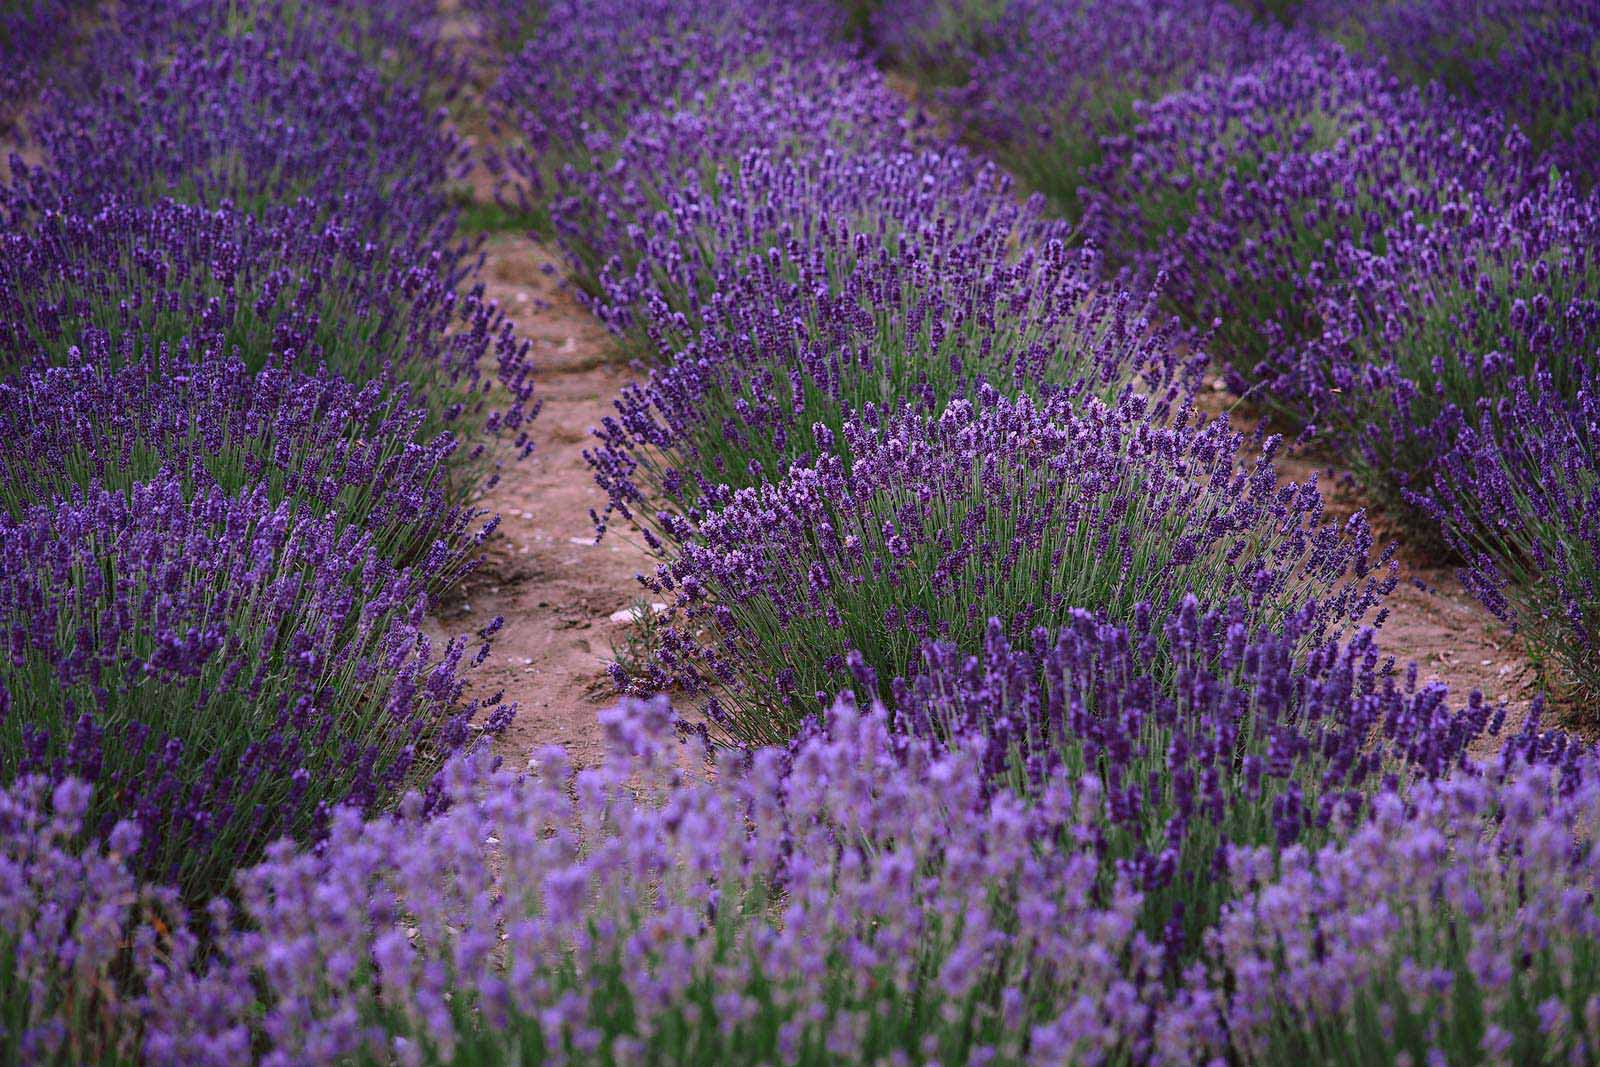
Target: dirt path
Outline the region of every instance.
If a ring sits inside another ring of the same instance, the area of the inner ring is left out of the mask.
[[[625,615],[643,591],[634,576],[654,563],[623,529],[612,531],[596,546],[589,510],[605,503],[582,457],[592,427],[612,410],[612,400],[633,374],[608,360],[609,338],[599,323],[562,288],[554,254],[519,233],[489,239],[484,277],[489,296],[506,309],[522,336],[531,341],[542,409],[531,429],[536,451],[529,459],[509,466],[501,482],[477,503],[501,515],[502,525],[486,547],[484,563],[441,608],[437,620],[448,633],[480,626],[498,614],[506,620],[489,660],[472,676],[471,693],[482,696],[501,690],[520,706],[517,719],[499,744],[504,755],[519,762],[543,745],[562,744],[576,765],[593,764],[603,755],[596,713],[616,699],[607,670],[613,646],[632,630]]]

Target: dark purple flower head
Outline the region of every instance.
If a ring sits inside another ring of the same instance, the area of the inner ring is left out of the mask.
[[[104,830],[118,817],[130,818],[145,830],[139,869],[200,899],[226,885],[228,872],[276,836],[316,834],[331,803],[376,808],[399,786],[465,743],[476,707],[462,699],[463,640],[436,651],[420,629],[428,602],[420,579],[385,563],[369,536],[325,516],[297,516],[288,502],[274,505],[263,485],[234,496],[216,487],[192,492],[175,479],[160,478],[124,491],[89,491],[77,502],[43,506],[3,525],[8,550],[0,562],[0,624],[5,635],[7,713],[0,722],[0,746],[14,757],[10,772],[89,777],[99,789],[90,822]]]
[[[1320,334],[1319,301],[1361,300],[1358,280],[1347,275],[1345,249],[1378,252],[1430,225],[1446,223],[1470,201],[1509,204],[1544,181],[1522,135],[1500,122],[1453,105],[1439,92],[1407,88],[1381,69],[1356,61],[1334,46],[1302,44],[1246,70],[1201,77],[1191,88],[1143,108],[1137,128],[1111,145],[1088,204],[1088,229],[1106,247],[1129,257],[1138,273],[1167,272],[1169,296],[1197,329],[1211,332],[1243,382],[1264,381],[1273,390],[1288,376],[1279,362],[1298,344]]]
[[[784,737],[811,713],[813,695],[847,685],[846,652],[856,650],[883,681],[908,673],[923,643],[938,638],[975,651],[991,618],[1001,618],[1014,639],[1041,625],[1052,630],[1080,608],[1127,620],[1140,604],[1164,614],[1190,593],[1219,604],[1239,600],[1251,625],[1276,624],[1312,600],[1318,605],[1303,633],[1311,641],[1364,615],[1395,582],[1388,566],[1373,568],[1371,535],[1359,514],[1345,528],[1325,523],[1315,485],[1279,485],[1269,458],[1248,468],[1237,457],[1243,439],[1224,422],[1152,417],[1148,401],[1138,396],[1076,408],[1069,397],[1012,400],[985,388],[977,403],[955,400],[939,416],[868,408],[843,427],[849,463],[833,454],[790,469],[780,481],[723,493],[698,517],[660,516],[678,548],[648,584],[673,596],[681,617],[667,630],[660,663],[637,683],[724,690],[725,730],[744,742]]]

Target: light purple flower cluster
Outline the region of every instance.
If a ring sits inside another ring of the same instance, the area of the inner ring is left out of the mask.
[[[1492,205],[1514,200],[1542,180],[1520,135],[1491,118],[1462,113],[1438,94],[1405,87],[1381,70],[1355,61],[1335,46],[1311,45],[1291,49],[1244,71],[1201,77],[1191,88],[1148,106],[1133,133],[1111,145],[1088,202],[1089,229],[1112,254],[1129,258],[1140,272],[1167,271],[1170,297],[1196,327],[1210,331],[1240,378],[1294,391],[1293,373],[1277,369],[1284,352],[1320,333],[1319,300],[1362,299],[1353,279],[1340,275],[1345,249],[1378,251],[1481,200]]]
[[[1319,849],[1237,849],[1229,858],[1229,876],[1240,895],[1208,937],[1209,971],[1241,1062],[1264,1064],[1311,1060],[1481,1064],[1592,1063],[1600,1049],[1600,924],[1595,891],[1600,881],[1600,784],[1592,755],[1570,762],[1564,774],[1548,763],[1526,766],[1509,757],[1493,776],[1452,778],[1405,794],[1385,793],[1374,802],[1374,817],[1342,840]]]
[[[667,702],[629,702],[603,715],[611,750],[602,765],[574,774],[560,749],[539,753],[525,776],[495,771],[481,754],[450,765],[440,812],[424,821],[420,795],[376,821],[341,808],[321,849],[275,846],[265,864],[241,873],[236,899],[211,903],[204,946],[159,894],[141,893],[120,862],[138,837],[126,823],[112,832],[108,850],[72,846],[89,789],[25,779],[0,797],[0,949],[23,964],[22,1031],[0,1039],[49,1052],[59,1048],[72,985],[102,982],[116,964],[109,947],[129,922],[138,996],[87,1004],[89,1055],[118,1042],[150,1064],[332,1064],[367,1058],[414,1063],[567,1062],[576,1057],[659,1063],[892,1062],[913,1058],[980,1064],[1110,1063],[1281,1062],[1274,1050],[1380,1046],[1422,1059],[1432,1043],[1481,1051],[1593,1048],[1599,794],[1594,756],[1527,732],[1491,773],[1379,790],[1365,814],[1342,809],[1329,820],[1342,837],[1316,849],[1275,843],[1223,848],[1215,883],[1239,891],[1189,966],[1140,928],[1144,899],[1135,877],[1103,862],[1097,851],[1116,792],[1094,767],[1051,765],[1031,800],[989,786],[978,751],[901,733],[884,710],[841,697],[796,744],[723,759],[713,776],[696,764],[704,750],[675,745]],[[1300,696],[1339,719],[1341,693],[1361,706],[1376,696],[1349,686],[1371,670],[1337,655],[1299,691],[1259,696],[1292,716]],[[1113,666],[1093,684],[1121,688]]]
[[[972,757],[892,735],[883,712],[837,703],[821,728],[790,751],[764,750],[708,779],[672,743],[671,712],[663,700],[607,713],[612,752],[600,767],[573,774],[559,749],[540,754],[528,778],[488,773],[482,762],[457,763],[449,779],[449,807],[435,819],[362,821],[348,808],[336,817],[326,847],[310,854],[280,847],[265,865],[240,876],[239,910],[218,933],[209,962],[176,951],[148,974],[142,1054],[153,1064],[236,1063],[256,1043],[267,1063],[330,1064],[364,1056],[427,1063],[610,1056],[633,1062],[875,1062],[881,1057],[937,1057],[946,1062],[1098,1062],[1153,1053],[1161,950],[1136,931],[1139,894],[1121,879],[1101,888],[1096,861],[1074,844],[1087,829],[1076,782],[1062,776],[1047,796],[1027,807],[1009,793],[985,794]],[[10,801],[27,812],[39,799],[24,793]]]
[[[372,808],[412,773],[465,744],[477,707],[461,699],[465,639],[453,641],[440,659],[420,629],[427,603],[419,577],[386,564],[369,535],[326,516],[297,516],[287,504],[274,504],[262,483],[233,495],[218,487],[188,488],[177,480],[161,479],[32,510],[2,528],[8,550],[0,564],[0,621],[6,641],[5,673],[0,678],[0,745],[17,760],[11,772],[77,776],[99,784],[98,823],[131,816],[145,832],[139,870],[201,898],[226,886],[229,872],[282,833],[311,834],[334,802]],[[490,717],[489,729],[504,725],[504,711]]]
[[[150,893],[130,869],[127,861],[141,846],[138,825],[122,820],[101,840],[85,836],[85,819],[93,799],[94,787],[76,778],[53,783],[31,774],[0,787],[0,999],[6,1006],[5,1025],[0,1026],[0,1057],[11,1063],[130,1062],[137,1051],[135,1030],[122,1024],[129,1006],[111,976],[124,957],[131,911],[144,901],[172,903],[170,894]]]
[[[1164,616],[1189,592],[1213,603],[1243,600],[1252,624],[1278,623],[1311,599],[1320,605],[1308,638],[1367,614],[1395,584],[1391,567],[1372,563],[1372,537],[1360,514],[1343,526],[1325,522],[1316,485],[1280,485],[1270,462],[1273,442],[1251,470],[1238,457],[1244,439],[1223,421],[1191,420],[1186,411],[1161,419],[1142,396],[1075,406],[1065,394],[1041,401],[1008,399],[985,385],[977,403],[957,399],[937,415],[869,409],[846,421],[838,452],[820,427],[821,456],[772,483],[736,490],[724,487],[701,517],[659,516],[679,550],[646,581],[651,590],[671,595],[681,618],[663,630],[661,657],[632,686],[654,691],[675,684],[717,694],[710,707],[713,724],[742,742],[779,741],[815,710],[815,697],[847,684],[846,656],[854,650],[885,681],[908,672],[922,643],[938,638],[974,650],[994,616],[1016,637],[1039,625],[1053,629],[1083,606],[1127,621],[1140,606]]]

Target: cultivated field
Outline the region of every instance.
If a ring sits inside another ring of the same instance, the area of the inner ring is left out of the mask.
[[[1600,149],[1600,5],[1590,0],[350,0],[0,0],[0,720],[0,1062],[24,1064],[1029,1064],[1584,1064],[1600,1062]]]

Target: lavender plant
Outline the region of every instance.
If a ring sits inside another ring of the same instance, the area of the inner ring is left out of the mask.
[[[1190,1042],[1151,1027],[1160,993],[1159,950],[1134,929],[1139,893],[1123,882],[1097,896],[1093,860],[1071,844],[1084,816],[1071,780],[1029,809],[1009,794],[984,795],[972,757],[892,735],[882,710],[861,711],[845,701],[792,752],[766,750],[709,778],[681,764],[665,701],[606,714],[612,752],[600,767],[573,774],[559,750],[540,753],[528,778],[487,774],[483,761],[454,766],[445,811],[432,821],[361,821],[348,809],[336,817],[326,848],[313,853],[276,848],[267,863],[240,876],[240,910],[224,924],[209,966],[176,947],[150,975],[142,1052],[151,1064],[228,1062],[259,1040],[268,1059],[313,1064],[402,1056],[421,1063],[557,1062],[575,1057],[667,1063],[864,1062],[915,1056],[950,1062],[1032,1063],[1156,1058],[1181,1063]]]
[[[168,50],[133,59],[126,73],[84,100],[59,91],[48,94],[28,126],[43,163],[30,166],[15,158],[0,198],[12,226],[25,226],[51,211],[91,212],[118,202],[148,203],[166,196],[210,207],[228,206],[267,218],[305,198],[364,239],[421,249],[445,243],[453,230],[443,186],[466,168],[466,147],[421,100],[419,90],[385,78],[359,51],[341,46],[320,24],[281,19],[262,21],[237,34],[219,33],[165,42]]]
[[[572,278],[590,297],[597,313],[616,329],[629,327],[630,306],[651,290],[692,322],[724,276],[744,269],[745,260],[804,237],[807,219],[833,212],[865,229],[878,218],[872,192],[888,195],[882,210],[893,211],[912,193],[930,207],[967,193],[971,182],[981,179],[979,162],[945,151],[915,176],[928,187],[901,186],[879,175],[895,165],[853,169],[857,157],[881,152],[895,157],[918,147],[903,128],[904,103],[864,64],[827,51],[815,56],[776,60],[739,78],[723,80],[675,106],[657,107],[632,116],[628,129],[602,158],[563,171],[550,213],[555,232],[572,266]],[[800,164],[789,188],[762,187],[791,162]],[[746,166],[761,172],[747,180]]]
[[[747,157],[721,208],[681,212],[728,247],[761,247],[741,234],[769,230],[778,235],[765,255],[707,270],[716,287],[692,318],[672,308],[652,289],[641,313],[658,349],[678,354],[639,385],[626,387],[587,458],[614,511],[641,524],[653,546],[670,533],[657,514],[698,509],[708,494],[759,484],[843,444],[844,422],[871,404],[895,409],[907,403],[934,414],[956,397],[974,397],[980,381],[994,381],[1008,391],[1113,398],[1135,383],[1167,403],[1193,386],[1204,356],[1181,356],[1170,330],[1157,320],[1154,299],[1106,289],[1092,254],[1068,252],[1062,229],[1041,219],[1034,203],[1019,205],[1006,196],[1006,186],[956,152],[827,160],[816,166]],[[839,221],[853,213],[836,201],[857,201],[861,214],[878,218],[858,229]],[[847,194],[824,196],[821,209],[805,194],[834,184]],[[678,265],[684,260],[663,250],[664,236],[650,262]],[[683,239],[680,247],[706,248],[712,241]],[[697,285],[686,266],[680,292]]]
[[[502,195],[514,195],[525,208],[531,199],[559,197],[563,171],[587,172],[613,170],[607,155],[639,115],[659,110],[669,116],[681,109],[698,110],[704,99],[773,61],[837,50],[829,41],[836,23],[831,5],[823,3],[728,2],[687,6],[675,0],[626,3],[615,0],[564,0],[546,5],[538,29],[504,70],[488,99],[491,115],[519,138],[503,152],[490,152],[487,162],[502,176]]]
[[[1600,502],[1600,456],[1593,436],[1600,390],[1588,368],[1571,398],[1547,370],[1536,373],[1530,381],[1509,380],[1504,395],[1482,404],[1476,420],[1468,423],[1441,463],[1428,497],[1418,500],[1441,525],[1449,542],[1466,562],[1465,583],[1494,614],[1514,627],[1556,691],[1573,699],[1585,718],[1589,701],[1600,688],[1600,652],[1596,643],[1596,576],[1600,568],[1600,548],[1593,517]]]
[[[1296,345],[1320,334],[1319,302],[1363,300],[1357,281],[1339,274],[1343,247],[1383,254],[1396,234],[1424,229],[1474,199],[1496,205],[1512,202],[1541,183],[1523,137],[1495,120],[1454,109],[1439,93],[1406,88],[1381,70],[1357,62],[1335,47],[1296,47],[1241,74],[1202,76],[1191,89],[1148,107],[1137,129],[1111,149],[1089,201],[1090,229],[1106,247],[1121,250],[1141,272],[1168,271],[1170,298],[1196,326],[1214,329],[1219,348],[1233,360],[1239,389],[1256,380],[1293,391],[1293,373],[1274,361]]]
[[[1056,627],[1080,607],[1126,621],[1141,604],[1163,616],[1188,592],[1214,603],[1243,600],[1253,624],[1272,624],[1314,598],[1321,614],[1307,637],[1367,613],[1394,584],[1386,566],[1373,567],[1371,534],[1359,514],[1342,529],[1322,523],[1322,502],[1314,484],[1278,486],[1270,461],[1275,441],[1251,470],[1239,464],[1242,437],[1219,421],[1154,418],[1148,399],[1132,394],[1113,406],[1091,401],[1079,410],[1065,397],[1011,400],[984,387],[977,403],[955,400],[938,416],[870,408],[844,426],[849,466],[826,445],[816,462],[793,467],[779,482],[725,492],[698,515],[660,517],[679,549],[645,583],[673,601],[681,620],[663,630],[663,651],[650,673],[623,683],[657,691],[673,684],[710,694],[713,726],[743,744],[782,741],[814,714],[816,694],[847,685],[846,655],[854,650],[883,682],[908,673],[925,641],[938,638],[976,650],[990,618],[1000,618],[1017,638],[1035,626]]]
[[[1437,80],[1454,93],[1500,111],[1524,131],[1539,151],[1550,151],[1560,166],[1588,184],[1594,180],[1600,148],[1600,5],[1591,0],[1409,0],[1354,4],[1324,2],[1309,3],[1299,17],[1308,25],[1335,36],[1352,48],[1384,57],[1395,70],[1419,82]]]
[[[471,488],[475,475],[466,470],[489,458],[486,438],[503,437],[509,454],[527,454],[526,425],[536,413],[527,343],[518,339],[501,311],[486,299],[481,282],[462,292],[473,265],[446,249],[411,257],[399,248],[376,246],[339,223],[326,223],[315,204],[296,203],[265,223],[226,208],[212,210],[165,201],[145,207],[117,206],[89,215],[53,215],[29,232],[0,236],[0,368],[13,369],[64,363],[75,346],[108,371],[181,344],[242,358],[252,370],[281,365],[315,373],[322,365],[357,384],[375,382],[392,403],[427,409],[406,439],[425,447],[444,430],[480,438],[455,456],[460,493]],[[484,373],[494,363],[493,381]]]
[[[1396,1063],[1588,1063],[1600,1048],[1600,952],[1600,915],[1595,908],[1600,800],[1592,754],[1585,756],[1575,781],[1544,764],[1524,768],[1509,760],[1494,777],[1457,777],[1401,795],[1386,792],[1374,803],[1375,817],[1344,840],[1318,849],[1237,849],[1230,857],[1230,875],[1240,896],[1209,937],[1214,987],[1228,990],[1222,1003],[1239,1062],[1268,1064],[1300,1059],[1370,1065]]]
[[[303,839],[319,832],[332,805],[347,802],[369,812],[468,741],[479,706],[462,698],[463,638],[436,653],[420,628],[427,605],[421,578],[386,564],[366,534],[327,518],[296,518],[287,503],[272,504],[263,485],[234,497],[216,487],[195,492],[165,476],[125,491],[89,492],[82,501],[38,508],[3,526],[8,551],[0,563],[0,617],[8,654],[0,679],[0,745],[9,778],[34,773],[91,780],[99,788],[89,821],[101,833],[125,815],[142,827],[138,871],[199,901],[227,886],[229,873],[284,833]],[[508,721],[510,708],[499,708],[478,726],[494,731]],[[445,562],[429,558],[420,569],[437,571]]]
[[[1318,310],[1323,333],[1288,362],[1278,396],[1313,415],[1319,428],[1342,451],[1358,479],[1392,510],[1426,533],[1435,530],[1427,509],[1406,503],[1407,495],[1429,497],[1440,455],[1451,447],[1461,423],[1482,421],[1484,431],[1499,440],[1507,431],[1494,428],[1517,383],[1541,377],[1545,402],[1563,410],[1586,379],[1600,335],[1600,267],[1592,256],[1600,225],[1596,200],[1580,196],[1566,179],[1554,179],[1549,186],[1502,208],[1476,201],[1448,211],[1435,228],[1415,234],[1392,234],[1382,255],[1346,248],[1335,258],[1361,300],[1329,296]]]
[[[1056,776],[1099,783],[1078,802],[1097,810],[1088,842],[1105,870],[1129,877],[1144,894],[1143,921],[1147,933],[1164,944],[1174,974],[1193,956],[1233,892],[1218,876],[1231,849],[1320,845],[1364,811],[1369,795],[1398,783],[1469,772],[1468,747],[1499,735],[1505,708],[1489,706],[1474,692],[1463,709],[1451,709],[1442,684],[1418,685],[1415,664],[1398,678],[1368,628],[1344,642],[1304,640],[1324,625],[1312,603],[1270,629],[1255,629],[1243,602],[1211,607],[1188,595],[1165,619],[1139,604],[1125,626],[1081,610],[1067,614],[1059,631],[1040,626],[1020,640],[1010,641],[1000,620],[991,618],[980,650],[970,654],[949,640],[926,644],[914,676],[893,679],[891,706],[897,728],[977,752],[989,781],[1033,797]],[[859,683],[877,689],[863,656],[852,663]],[[1536,716],[1522,736],[1535,737]]]
[[[1171,3],[1164,0],[1117,0],[1113,3],[1062,3],[1022,0],[999,4],[978,0],[937,6],[938,18],[916,3],[890,3],[880,12],[879,23],[895,27],[890,38],[897,54],[931,57],[948,78],[967,72],[964,84],[944,96],[965,132],[991,148],[1002,162],[1030,188],[1043,192],[1071,219],[1082,215],[1081,190],[1101,166],[1105,140],[1128,132],[1138,123],[1137,105],[1182,89],[1204,72],[1228,73],[1284,48],[1284,33],[1255,23],[1229,3]]]
[[[161,475],[177,478],[190,495],[217,490],[231,496],[259,489],[269,504],[289,503],[288,520],[331,517],[338,531],[362,531],[379,557],[398,565],[417,564],[419,581],[435,596],[450,587],[476,562],[472,552],[488,532],[480,513],[455,503],[445,470],[458,444],[449,434],[413,444],[427,413],[408,404],[404,391],[386,392],[377,381],[357,389],[325,371],[313,376],[269,367],[257,374],[236,357],[158,353],[125,365],[93,346],[68,366],[48,368],[0,384],[0,435],[11,444],[0,457],[0,507],[14,521],[53,501],[79,502],[105,491],[126,492]]]

